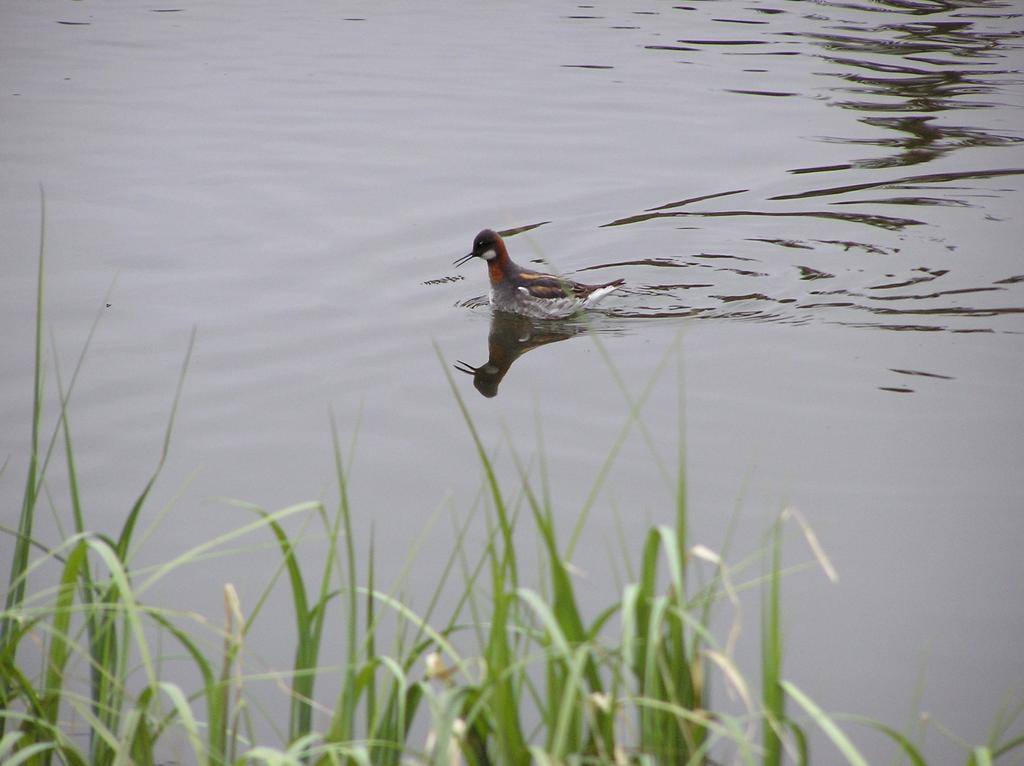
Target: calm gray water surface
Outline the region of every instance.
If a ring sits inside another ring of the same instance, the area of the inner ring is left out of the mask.
[[[144,523],[149,536],[138,563],[162,561],[252,518],[221,499],[240,498],[270,508],[334,495],[328,409],[351,452],[359,540],[374,527],[381,570],[397,571],[434,510],[443,510],[405,590],[422,604],[448,546],[449,510],[471,512],[481,476],[443,370],[456,362],[497,367],[492,376],[452,375],[510,488],[516,483],[512,449],[529,458],[541,439],[552,496],[568,530],[627,419],[627,398],[652,389],[601,493],[576,558],[596,607],[613,599],[617,523],[634,552],[648,523],[669,523],[681,399],[694,541],[718,549],[735,517],[734,560],[752,551],[784,505],[801,509],[840,571],[837,585],[813,569],[785,580],[787,674],[828,710],[864,713],[901,726],[918,707],[971,742],[982,742],[1006,694],[1023,688],[1024,476],[1024,272],[1021,179],[1024,172],[1024,10],[1019,3],[915,2],[766,2],[445,4],[347,2],[167,4],[5,2],[0,10],[0,355],[0,487],[5,525],[15,520],[26,463],[40,182],[46,190],[47,322],[66,378],[97,310],[102,318],[74,393],[71,420],[88,514],[95,528],[115,531],[155,463],[191,328],[198,330],[168,463]],[[596,282],[623,276],[629,284],[586,326],[492,323],[481,264],[451,268],[482,227],[526,231],[508,239],[512,255]],[[275,556],[258,536],[242,542],[255,552],[194,565],[146,597],[219,620],[222,583],[232,581],[250,605],[267,581]],[[284,619],[267,619],[252,645],[252,667],[286,668],[291,631]],[[756,605],[749,604],[740,664],[756,676]],[[934,729],[925,750],[943,760],[960,750]],[[69,524],[58,466],[51,482],[60,524]],[[892,751],[861,730],[854,737],[873,759]],[[812,558],[796,533],[787,540],[787,562]],[[56,539],[55,522],[42,522],[40,537]]]

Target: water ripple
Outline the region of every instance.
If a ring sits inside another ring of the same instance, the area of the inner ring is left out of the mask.
[[[833,161],[791,165],[783,178],[752,179],[741,171],[709,191],[679,185],[680,192],[637,210],[611,211],[596,227],[657,234],[657,245],[580,268],[579,272],[607,271],[628,281],[602,308],[603,317],[622,321],[674,317],[797,324],[822,323],[910,332],[1018,332],[1024,305],[1024,275],[1006,250],[1016,239],[1009,231],[1017,217],[1009,198],[1019,190],[1024,132],[1020,127],[1024,17],[1011,4],[995,3],[981,7],[950,0],[890,0],[878,2],[825,2],[768,7],[715,6],[716,17],[709,16],[711,5],[673,6],[677,14],[631,15],[629,25],[611,23],[611,28],[632,30],[649,59],[727,75],[708,77],[708,86],[748,104],[750,114],[768,114],[772,109],[805,108],[808,101],[823,103],[854,119],[820,120],[827,128],[807,139],[833,147],[813,155]],[[628,78],[628,62],[565,61],[563,67],[615,69]],[[672,26],[675,19],[703,16],[701,22]],[[799,57],[786,67],[778,65],[779,56]],[[979,252],[982,241],[995,249]]]

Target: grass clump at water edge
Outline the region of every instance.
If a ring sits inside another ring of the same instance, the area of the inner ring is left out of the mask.
[[[333,427],[338,504],[302,503],[272,512],[248,505],[253,520],[155,567],[132,567],[137,522],[163,465],[191,349],[186,356],[158,464],[114,535],[89,529],[80,497],[68,405],[82,357],[66,387],[54,360],[60,409],[55,430],[45,445],[41,432],[43,392],[43,245],[39,253],[34,386],[29,464],[17,529],[10,530],[12,556],[0,629],[0,761],[9,764],[157,764],[172,750],[196,764],[624,764],[811,763],[807,736],[813,728],[835,746],[820,762],[867,763],[838,722],[784,676],[781,611],[781,529],[786,513],[769,533],[763,575],[741,584],[719,554],[689,542],[682,455],[679,460],[673,524],[648,529],[634,567],[638,575],[593,616],[585,614],[567,561],[593,498],[586,505],[568,545],[559,540],[547,493],[537,493],[522,460],[513,492],[504,487],[454,384],[452,390],[479,455],[486,497],[488,534],[482,548],[466,545],[468,522],[459,524],[438,589],[422,613],[377,586],[372,541],[366,561],[359,562],[354,547],[347,463]],[[269,536],[280,556],[279,569],[246,615],[232,585],[224,585],[225,617],[220,630],[146,601],[152,585],[249,534]],[[288,688],[289,716],[273,743],[260,742],[251,685],[259,679],[241,672],[241,659],[278,577],[286,580],[296,635],[292,668],[272,678]],[[734,662],[735,621],[724,639],[717,636],[715,615],[738,606],[737,590],[752,586],[762,588],[760,692]],[[65,502],[72,526],[59,544],[44,547],[33,535],[35,513],[40,511],[48,465],[61,452],[66,465]],[[316,577],[305,571],[285,521],[295,516],[318,525],[330,544]],[[1024,744],[1024,737],[1007,735],[1022,711],[1018,705],[997,722],[989,742],[964,756],[968,764],[996,763]],[[525,582],[516,530],[530,523],[543,553],[544,583]],[[855,720],[888,736],[907,763],[926,763],[912,738],[876,721]],[[187,689],[164,673],[160,653],[184,655],[198,683]],[[341,680],[338,693],[326,704],[316,682],[328,673]],[[344,646],[342,667],[323,666],[321,651],[340,642]],[[441,591],[460,577],[453,609],[440,615]],[[732,702],[714,707],[709,689],[714,682]],[[644,402],[628,397],[628,429]]]

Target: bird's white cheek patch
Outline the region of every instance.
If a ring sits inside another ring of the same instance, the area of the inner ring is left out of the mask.
[[[496,252],[493,248],[482,253],[482,257],[486,260],[491,260],[496,257]]]

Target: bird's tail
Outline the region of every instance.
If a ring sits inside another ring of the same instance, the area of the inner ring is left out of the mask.
[[[625,284],[625,279],[618,279],[600,286],[588,295],[585,301],[585,305],[591,305],[602,299],[607,295],[619,287]]]

